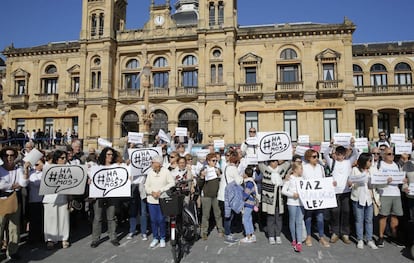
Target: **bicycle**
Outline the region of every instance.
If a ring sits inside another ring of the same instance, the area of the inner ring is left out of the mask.
[[[190,194],[190,192],[182,187],[183,182],[179,182],[176,186],[165,192],[160,197],[160,205],[162,213],[166,216],[169,216],[170,236],[170,240],[174,262],[179,263],[185,254],[188,254],[190,246],[199,238],[200,234],[196,205],[194,201],[197,195],[195,194]],[[190,201],[188,203],[184,202],[184,197],[190,195]]]

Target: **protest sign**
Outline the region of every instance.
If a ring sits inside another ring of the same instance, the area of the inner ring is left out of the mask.
[[[410,142],[399,142],[395,143],[395,154],[399,155],[402,154],[406,154],[411,155],[412,151],[412,143]]]
[[[348,147],[350,144],[351,139],[352,135],[352,133],[335,133],[334,136],[334,144],[337,145],[341,145],[345,147]]]
[[[368,148],[369,150],[368,144],[368,140],[365,136],[365,138],[356,138],[355,141],[355,148],[357,148],[359,152],[363,152],[367,153],[369,151]]]
[[[112,143],[107,140],[106,140],[102,138],[98,138],[98,145],[102,146],[103,147],[112,147]]]
[[[360,175],[349,176],[348,180],[352,182],[353,183],[358,184],[362,184],[367,182],[368,181],[367,176],[368,175],[364,173]]]
[[[388,178],[391,177],[392,177],[392,182],[389,184],[394,184],[392,185],[398,184],[402,184],[405,177],[405,172],[393,171],[380,171],[382,172],[377,172],[372,175],[371,180],[371,184],[387,184],[388,182]]]
[[[219,148],[217,149],[224,148],[225,146],[225,141],[223,140],[214,140],[214,148]]]
[[[170,143],[171,139],[162,129],[159,129],[158,135],[159,137],[163,142]]]
[[[142,144],[143,142],[143,138],[144,134],[143,133],[133,132],[128,132],[128,142],[131,143],[138,144]]]
[[[43,155],[40,151],[35,148],[33,148],[23,159],[23,161],[28,162],[30,162],[31,165],[35,165],[43,156]]]
[[[391,135],[390,133],[390,142],[393,143],[405,143],[405,134],[392,133]]]
[[[306,210],[310,210],[330,208],[337,207],[336,197],[334,188],[333,183],[333,178],[319,178],[321,179],[305,180],[301,180],[297,182],[297,187],[299,196],[301,201],[303,205]]]
[[[43,175],[41,181],[39,192],[40,195],[53,194],[70,194],[77,195],[84,194],[87,177],[87,165],[45,165],[43,171]]]
[[[183,137],[187,136],[187,128],[185,127],[176,127],[175,130],[175,136],[185,136]]]
[[[300,144],[309,144],[310,142],[310,136],[308,135],[300,135],[299,134],[297,143]]]
[[[131,197],[131,183],[129,179],[129,173],[127,167],[122,165],[114,164],[110,166],[103,166],[99,165],[90,167],[91,173],[91,181],[89,195],[90,198],[117,197]]]
[[[295,154],[296,154],[300,156],[304,156],[305,152],[309,149],[311,148],[307,147],[306,147],[298,145],[299,146],[296,146],[295,150]]]
[[[409,186],[408,190],[409,188],[409,193],[408,194],[410,195],[414,195],[414,183],[411,183],[410,182]]]
[[[330,146],[330,142],[321,142],[320,148],[320,152],[322,153],[326,152],[329,148]]]
[[[162,156],[162,148],[160,147],[153,147],[149,148],[146,148],[128,149],[128,152],[131,163],[131,174],[133,178],[132,179],[133,181],[137,179],[137,177],[142,176],[147,174],[149,169],[151,166],[153,157],[156,156]]]
[[[292,160],[292,145],[290,137],[286,132],[280,132],[276,131],[274,132],[259,132],[257,137],[258,147],[259,148],[257,158],[258,156],[258,161],[279,160]]]

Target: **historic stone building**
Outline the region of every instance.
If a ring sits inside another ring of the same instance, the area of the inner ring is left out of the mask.
[[[414,115],[412,73],[414,66],[414,42],[353,45],[352,35],[357,26],[345,18],[342,24],[297,23],[239,27],[237,17],[237,6],[244,2],[235,0],[177,0],[173,9],[169,0],[162,4],[157,4],[152,0],[149,8],[150,18],[142,29],[125,30],[127,0],[83,0],[80,39],[74,42],[52,43],[43,46],[23,48],[8,47],[2,52],[6,57],[6,83],[3,87],[3,109],[6,113],[5,126],[30,130],[40,128],[49,131],[75,129],[84,141],[84,146],[95,145],[99,136],[119,145],[119,138],[131,131],[143,131],[150,111],[152,116],[151,135],[156,134],[159,129],[174,131],[176,127],[187,127],[192,134],[203,131],[203,143],[211,142],[215,139],[224,139],[226,143],[237,143],[243,140],[249,127],[254,126],[260,131],[288,131],[295,142],[300,134],[308,134],[314,143],[328,140],[336,132],[351,132],[359,137],[376,138],[378,131],[406,133],[408,137],[413,137]],[[143,9],[148,7],[143,0]]]

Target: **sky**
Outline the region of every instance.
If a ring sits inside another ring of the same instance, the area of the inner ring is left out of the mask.
[[[355,23],[357,28],[353,36],[353,43],[370,43],[414,40],[414,0],[282,0],[238,0],[238,25],[252,25],[309,22],[331,24],[342,23],[345,16]],[[78,40],[81,26],[82,0],[1,0],[0,19],[0,51],[13,43],[16,48],[30,47],[45,44],[52,42]],[[126,29],[141,29],[149,18],[149,8],[151,0],[128,0],[126,24]],[[156,0],[156,4],[163,4],[166,0]],[[177,0],[170,0],[172,4]]]

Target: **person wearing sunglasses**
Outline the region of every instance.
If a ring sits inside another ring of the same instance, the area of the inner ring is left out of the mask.
[[[403,216],[403,212],[401,199],[401,195],[399,185],[392,182],[392,176],[389,176],[387,180],[387,184],[380,188],[379,187],[380,201],[381,205],[379,213],[379,231],[378,238],[376,242],[376,245],[381,248],[384,247],[384,234],[387,224],[388,218],[390,218],[390,226],[392,237],[392,241],[398,246],[402,246],[402,245],[398,238],[397,233],[399,221],[397,216]],[[378,163],[376,167],[372,167],[373,171],[373,174],[378,173],[390,172],[393,173],[398,173],[400,170],[398,166],[394,161],[394,157],[393,148],[386,147],[381,155],[382,159]]]
[[[384,131],[380,131],[382,132],[379,132],[378,136],[379,138],[377,142],[376,141],[376,146],[379,147],[382,145],[385,145],[386,147],[390,147],[390,143],[387,137],[385,132]]]
[[[220,169],[216,165],[218,160],[215,153],[209,153],[206,157],[207,164],[205,168],[200,172],[200,175],[197,179],[197,184],[201,190],[202,217],[201,228],[202,239],[207,241],[208,237],[209,221],[210,216],[211,208],[213,208],[214,215],[216,224],[220,237],[224,237],[224,231],[221,213],[218,202],[218,198],[217,198],[219,187],[221,173]]]
[[[309,247],[312,246],[312,239],[311,235],[312,235],[311,229],[312,223],[312,218],[315,214],[317,221],[317,227],[319,235],[319,240],[320,244],[324,247],[330,247],[329,242],[325,239],[324,228],[324,209],[308,210],[305,209],[305,223],[307,235],[305,242],[305,245]],[[319,153],[313,149],[308,149],[305,153],[304,157],[305,163],[303,166],[303,174],[302,176],[304,180],[320,179],[325,177],[324,170],[322,166],[319,161]]]
[[[16,165],[15,161],[18,155],[17,149],[7,146],[0,150],[0,156],[4,164],[0,166],[0,197],[6,198],[15,193],[16,193],[18,201],[17,211],[15,212],[4,215],[0,215],[0,240],[3,240],[5,231],[8,230],[8,240],[6,250],[7,256],[12,259],[19,259],[18,250],[18,246],[20,238],[21,217],[22,205],[22,195],[21,191],[22,187],[26,187],[28,184],[28,174],[24,174],[22,168]]]
[[[247,156],[257,155],[258,146],[256,141],[257,137],[256,138],[257,133],[255,128],[254,127],[250,127],[252,128],[249,128],[249,135],[247,139],[241,144],[240,148],[242,152],[243,157],[244,156],[249,155]]]

